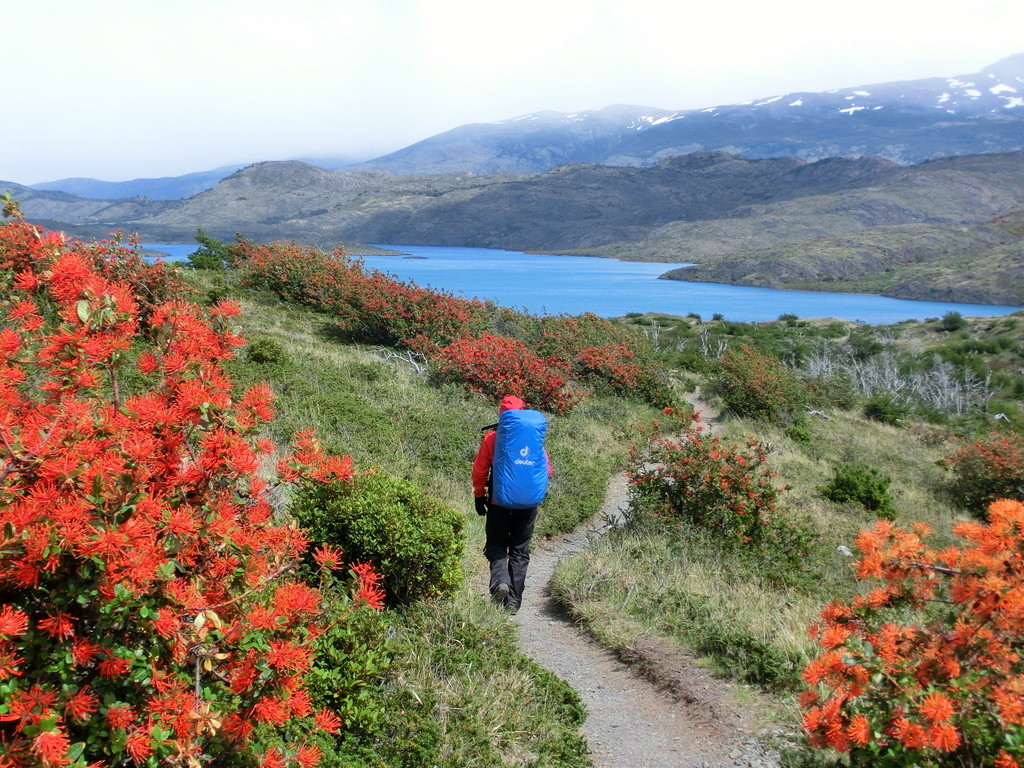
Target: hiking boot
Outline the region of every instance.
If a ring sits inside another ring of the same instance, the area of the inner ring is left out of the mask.
[[[510,584],[502,582],[496,585],[492,591],[492,601],[499,606],[505,606],[510,592]]]

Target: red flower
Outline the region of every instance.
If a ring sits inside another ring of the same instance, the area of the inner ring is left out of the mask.
[[[341,719],[332,711],[326,709],[322,709],[314,715],[315,727],[319,730],[334,734],[339,733],[343,723]]]
[[[370,563],[357,563],[351,567],[358,579],[358,590],[355,599],[364,601],[370,608],[379,609],[383,608],[386,594],[380,583],[380,576]]]
[[[41,731],[33,741],[32,750],[39,758],[42,765],[47,767],[67,765],[71,762],[67,755],[70,744],[66,735],[58,729]]]
[[[9,605],[4,605],[0,611],[0,634],[9,637],[15,637],[23,634],[27,631],[28,625],[28,616],[24,612]]]

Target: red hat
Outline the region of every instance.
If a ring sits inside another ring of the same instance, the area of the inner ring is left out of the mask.
[[[508,410],[519,410],[525,408],[525,402],[517,396],[513,395],[509,395],[504,397],[501,401],[499,409],[499,414]]]

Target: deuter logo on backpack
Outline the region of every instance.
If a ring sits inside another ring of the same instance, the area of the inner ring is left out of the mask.
[[[512,509],[524,509],[538,506],[545,497],[548,484],[548,473],[544,449],[547,421],[543,414],[534,409],[507,410],[499,416],[492,467],[492,494],[495,504]]]
[[[529,446],[525,446],[519,450],[520,459],[515,459],[516,464],[531,466],[534,464],[534,460],[529,458],[531,453]]]

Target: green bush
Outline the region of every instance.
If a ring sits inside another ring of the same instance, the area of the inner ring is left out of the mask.
[[[349,562],[372,562],[381,574],[389,603],[407,603],[422,599],[451,594],[462,582],[461,556],[464,546],[464,519],[461,514],[424,493],[412,483],[379,471],[345,482],[323,484],[301,490],[293,500],[292,512],[314,542],[326,542],[342,548]]]
[[[864,405],[863,412],[866,418],[888,425],[896,425],[908,414],[908,408],[903,404],[899,402],[889,393],[883,393],[871,397]]]
[[[967,321],[959,312],[951,311],[944,314],[939,323],[939,329],[943,331],[950,332],[961,330],[967,326]]]
[[[839,503],[857,503],[869,511],[876,512],[892,519],[897,515],[893,503],[893,498],[888,490],[891,483],[891,478],[880,473],[877,469],[859,463],[843,464],[836,468],[834,478],[819,488],[820,495],[827,500]]]
[[[790,424],[784,431],[786,436],[795,443],[809,443],[814,436],[808,428],[802,424]]]
[[[805,376],[801,378],[808,406],[819,409],[835,409],[848,410],[853,408],[858,401],[850,377],[844,373],[837,373],[828,377],[812,376]]]
[[[288,362],[288,355],[283,346],[272,339],[258,338],[251,341],[246,349],[246,354],[249,361],[262,365],[281,365]]]
[[[203,228],[200,228],[194,238],[201,246],[188,257],[190,268],[218,271],[224,271],[231,256],[230,246],[225,245],[222,241],[208,236]]]

